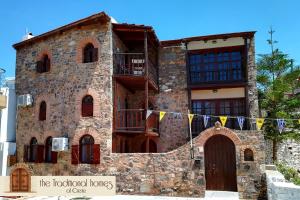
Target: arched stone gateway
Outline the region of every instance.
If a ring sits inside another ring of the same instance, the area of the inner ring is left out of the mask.
[[[207,190],[237,191],[237,165],[236,167],[237,159],[237,154],[242,143],[238,135],[231,130],[225,127],[221,127],[219,123],[216,123],[215,127],[206,130],[199,134],[199,138],[196,138],[195,145],[199,151],[204,157],[204,164],[206,187]]]

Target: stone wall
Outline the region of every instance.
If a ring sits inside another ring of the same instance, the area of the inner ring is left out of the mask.
[[[76,133],[84,129],[92,128],[98,130],[94,137],[101,137],[101,146],[102,154],[109,153],[111,149],[112,115],[112,62],[111,25],[108,21],[107,23],[84,26],[79,29],[75,28],[35,43],[18,49],[16,61],[16,91],[17,95],[26,94],[31,94],[34,100],[33,106],[24,108],[19,107],[17,119],[17,148],[19,161],[23,161],[23,150],[24,146],[29,144],[31,137],[36,137],[39,144],[44,144],[47,136],[68,136],[71,143]],[[90,42],[96,47],[98,47],[98,61],[91,63],[82,63],[80,56],[85,45]],[[92,95],[94,99],[94,117],[88,118],[81,117],[81,101],[83,96],[88,94]],[[44,53],[49,55],[51,64],[50,71],[45,73],[36,73],[36,63]],[[43,99],[47,104],[47,119],[39,122],[38,117],[39,104]]]
[[[180,47],[166,47],[160,48],[159,55],[159,82],[160,90],[159,94],[154,96],[155,101],[155,105],[157,110],[173,112],[188,113],[188,105],[187,78],[185,51]],[[166,152],[177,148],[182,145],[187,141],[188,133],[188,120],[186,116],[177,115],[173,114],[166,114],[166,115],[160,124],[160,134],[159,145],[162,152]]]
[[[290,139],[286,140],[285,140],[277,144],[277,157],[278,161],[283,163],[300,171],[300,142]],[[271,140],[266,140],[266,164],[272,164],[273,162],[273,144]]]
[[[297,186],[292,183],[290,183],[285,180],[283,175],[279,172],[275,170],[266,170],[267,188],[268,199],[271,200],[293,200],[300,199],[300,186]]]

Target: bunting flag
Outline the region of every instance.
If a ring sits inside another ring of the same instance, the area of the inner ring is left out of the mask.
[[[189,124],[191,126],[194,115],[195,114],[188,114]]]
[[[161,121],[165,115],[167,113],[163,111],[160,111],[159,114],[159,121]]]
[[[147,110],[146,117],[147,120],[148,118],[152,113],[154,111],[150,110]]]
[[[285,123],[284,119],[277,119],[277,123],[278,127],[280,133],[282,133],[283,129],[284,129]]]
[[[238,123],[239,124],[241,131],[243,129],[243,125],[245,120],[245,117],[241,116],[239,116],[237,117]]]
[[[261,130],[262,127],[264,123],[264,118],[256,118],[256,122],[257,130]]]
[[[205,129],[207,125],[208,123],[208,119],[209,121],[210,116],[205,115],[203,116],[204,124]]]
[[[225,125],[227,120],[227,116],[221,116],[219,117],[221,121],[223,128]]]
[[[182,119],[182,114],[180,113],[174,113],[176,119]]]
[[[299,125],[300,123],[300,118],[298,121]]]

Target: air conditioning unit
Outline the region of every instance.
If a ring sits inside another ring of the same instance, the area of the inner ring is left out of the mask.
[[[53,138],[52,141],[52,151],[57,151],[55,152],[62,151],[67,151],[68,149],[68,138],[63,137],[59,137],[57,138]]]
[[[31,95],[30,94],[27,94],[23,95],[19,95],[17,101],[17,105],[22,107],[31,106],[33,103],[33,99]]]

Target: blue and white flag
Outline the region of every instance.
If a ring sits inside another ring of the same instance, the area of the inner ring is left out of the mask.
[[[285,126],[285,122],[284,119],[277,119],[277,123],[278,127],[280,133],[282,133],[283,130]]]
[[[245,117],[241,116],[238,116],[237,118],[239,126],[241,130],[243,129],[243,125],[245,120]]]
[[[175,113],[174,114],[175,119],[182,119],[182,114],[177,112]]]
[[[148,118],[152,113],[153,111],[151,110],[147,110],[146,115],[146,119],[148,119]]]
[[[204,126],[206,128],[208,121],[210,118],[210,116],[204,115],[203,114]]]

